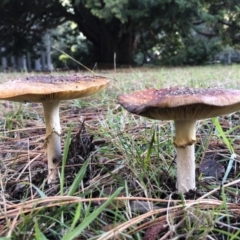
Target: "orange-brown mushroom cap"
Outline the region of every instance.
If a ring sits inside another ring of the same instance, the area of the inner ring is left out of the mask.
[[[55,101],[66,100],[84,97],[94,94],[102,90],[109,84],[109,80],[107,78],[99,76],[85,76],[81,75],[63,76],[56,76],[45,75],[41,76],[35,76],[12,80],[0,85],[0,99],[21,102],[38,102]]]
[[[98,76],[84,76],[80,75],[66,76],[45,76],[36,76],[23,78],[10,81],[0,85],[0,99],[21,102],[41,102],[43,106],[46,126],[46,149],[48,161],[48,172],[49,170],[48,183],[50,184],[54,182],[58,179],[58,164],[62,159],[60,134],[61,136],[61,129],[59,115],[59,109],[60,101],[84,97],[91,95],[98,92],[107,86],[110,81],[106,78]]]
[[[118,102],[128,111],[132,113],[154,119],[167,120],[177,120],[192,119],[196,120],[200,119],[209,118],[231,113],[240,109],[240,90],[233,90],[212,88],[204,89],[196,89],[185,87],[175,87],[171,88],[167,88],[158,90],[153,88],[140,91],[134,93],[119,95],[118,98]]]

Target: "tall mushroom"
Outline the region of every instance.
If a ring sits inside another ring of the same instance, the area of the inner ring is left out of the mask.
[[[62,158],[60,137],[61,133],[61,129],[59,115],[60,100],[67,100],[85,97],[96,93],[108,86],[109,80],[100,76],[84,76],[80,75],[64,76],[34,76],[13,80],[0,85],[0,100],[6,100],[20,102],[41,102],[43,105],[46,128],[46,136],[48,167],[49,174],[48,179],[48,184],[55,182],[58,178],[58,174],[57,167]]]
[[[183,193],[196,188],[195,179],[195,155],[194,144],[196,140],[196,120],[214,117],[231,113],[240,109],[240,90],[214,89],[195,89],[184,87],[174,87],[170,88],[156,90],[155,88],[139,91],[134,93],[119,95],[118,97],[118,101],[125,109],[131,113],[146,117],[153,119],[164,120],[174,120],[175,124],[175,131],[174,144],[176,148],[177,156],[176,163],[177,161],[177,191]]]

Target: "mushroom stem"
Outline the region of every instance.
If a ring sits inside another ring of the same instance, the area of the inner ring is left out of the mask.
[[[50,184],[54,182],[58,179],[58,171],[57,167],[59,162],[62,158],[61,149],[61,141],[60,137],[61,133],[61,128],[60,124],[59,111],[60,101],[51,102],[43,102],[44,114],[46,126],[46,150],[48,162],[48,184]]]
[[[187,192],[191,189],[195,189],[196,188],[195,179],[195,161],[194,148],[194,144],[191,145],[184,148],[176,148],[177,154],[177,160],[176,158],[177,166],[177,181],[176,186],[178,190],[179,193],[183,193]]]
[[[187,192],[191,189],[196,189],[195,176],[195,148],[194,144],[196,140],[196,120],[175,120],[175,135],[174,144],[176,148],[177,156],[176,160],[177,164],[177,183],[176,185],[179,193],[183,193]]]

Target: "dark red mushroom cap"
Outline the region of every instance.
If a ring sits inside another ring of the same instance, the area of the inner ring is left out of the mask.
[[[174,87],[170,88],[160,89],[159,90],[152,88],[128,94],[118,95],[118,103],[131,113],[154,119],[167,120],[176,120],[191,119],[195,120],[214,117],[231,113],[240,109],[240,90],[233,90],[212,88],[204,89],[197,89],[185,87]]]

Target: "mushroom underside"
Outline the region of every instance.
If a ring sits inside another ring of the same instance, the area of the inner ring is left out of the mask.
[[[230,114],[231,113],[239,110],[240,108],[240,103],[239,103],[228,106],[217,106],[202,104],[195,104],[184,106],[178,106],[170,108],[169,107],[145,106],[133,106],[128,108],[127,110],[132,113],[153,119],[162,120],[174,120],[195,119],[193,120],[205,119],[215,117],[222,115]]]

